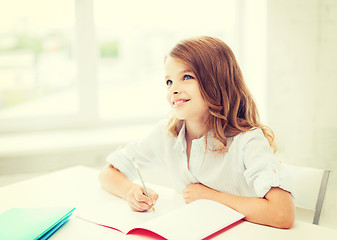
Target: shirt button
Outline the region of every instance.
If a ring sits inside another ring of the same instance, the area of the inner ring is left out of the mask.
[[[276,174],[276,169],[273,169],[274,174]]]

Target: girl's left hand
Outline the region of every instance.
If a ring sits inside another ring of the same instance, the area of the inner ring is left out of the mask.
[[[183,191],[183,196],[184,200],[186,203],[190,203],[196,200],[201,199],[205,199],[209,198],[209,194],[213,191],[212,189],[207,187],[204,185],[197,183],[199,184],[191,184],[187,185]]]

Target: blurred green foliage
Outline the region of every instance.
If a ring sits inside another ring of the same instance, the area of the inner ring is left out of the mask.
[[[25,35],[22,35],[17,37],[18,41],[16,46],[12,49],[10,50],[15,50],[28,49],[32,50],[37,55],[42,52],[42,41],[36,37],[33,37]]]
[[[117,58],[118,56],[118,41],[114,40],[116,41],[112,41],[102,42],[100,45],[100,54],[101,58]]]
[[[37,37],[30,36],[26,34],[19,34],[12,37],[16,40],[15,42],[12,46],[4,48],[0,47],[0,52],[8,51],[25,50],[31,50],[37,55],[42,52],[43,48],[43,44],[41,39]]]

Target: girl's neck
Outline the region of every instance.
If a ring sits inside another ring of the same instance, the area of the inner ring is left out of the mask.
[[[200,139],[198,138],[200,138],[206,134],[206,131],[205,124],[200,122],[187,122],[186,120],[185,124],[186,130],[186,136],[185,134],[186,140]]]

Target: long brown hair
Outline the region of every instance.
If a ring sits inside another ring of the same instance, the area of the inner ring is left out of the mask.
[[[202,96],[209,105],[210,117],[206,124],[206,129],[214,131],[215,142],[220,141],[219,145],[221,150],[227,151],[227,137],[233,137],[243,132],[260,128],[263,132],[274,152],[276,152],[276,148],[273,131],[268,127],[261,124],[259,120],[259,114],[255,103],[244,81],[242,73],[234,55],[231,49],[221,40],[213,37],[204,36],[202,37],[188,39],[181,41],[172,49],[168,55],[181,61],[191,68],[199,83]],[[182,125],[182,121],[173,117],[169,120],[168,129],[177,137]]]

